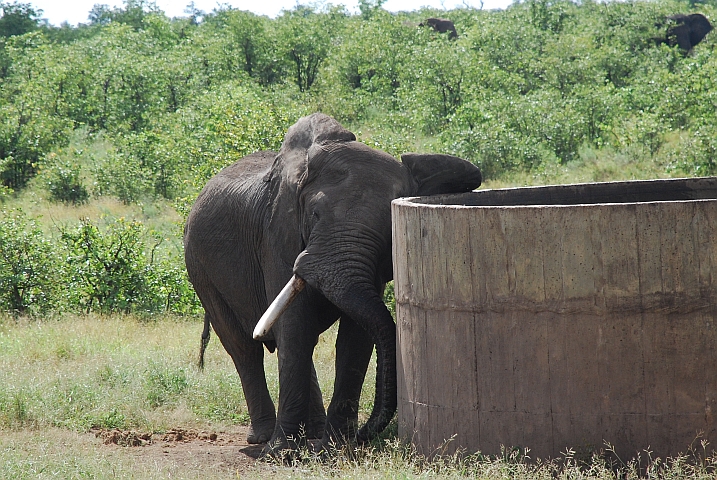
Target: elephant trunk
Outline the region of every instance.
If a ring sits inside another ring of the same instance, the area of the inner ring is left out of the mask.
[[[357,439],[360,443],[365,443],[384,430],[396,412],[397,404],[396,343],[396,328],[392,317],[384,303],[380,294],[376,277],[376,265],[364,262],[362,258],[372,258],[369,254],[357,260],[352,252],[347,253],[338,247],[333,249],[331,245],[318,254],[313,253],[307,249],[297,258],[294,271],[309,284],[318,290],[343,313],[358,323],[369,335],[376,346],[377,362],[376,387],[373,410],[367,422],[358,432]],[[354,245],[360,243],[354,238]]]
[[[340,308],[356,321],[368,332],[376,344],[377,364],[374,406],[370,417],[357,433],[357,442],[366,443],[375,437],[386,428],[396,412],[397,406],[396,335],[396,329],[391,315],[377,292],[372,288],[367,288],[363,292],[349,296],[341,303]]]
[[[256,340],[263,340],[280,316],[288,307],[295,298],[305,287],[305,280],[294,274],[290,280],[270,305],[258,322],[253,332],[253,338]]]
[[[317,282],[322,293],[343,312],[359,323],[369,334],[374,341],[377,352],[377,368],[374,404],[373,410],[367,422],[358,432],[356,440],[360,443],[366,443],[386,428],[396,411],[397,405],[396,338],[395,324],[389,312],[375,288],[370,282],[361,282],[347,290],[328,289],[323,282]],[[280,316],[304,287],[307,282],[295,273],[291,279],[268,308],[255,327],[253,334],[254,339],[261,340],[269,331]],[[310,274],[308,282],[315,280]]]

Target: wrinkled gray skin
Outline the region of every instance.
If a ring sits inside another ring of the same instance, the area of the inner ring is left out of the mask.
[[[356,142],[353,134],[327,115],[317,114],[302,118],[290,128],[279,152],[257,152],[226,168],[208,182],[192,209],[185,228],[184,243],[187,270],[211,325],[234,362],[241,379],[251,421],[250,444],[268,441],[264,454],[297,448],[296,437],[322,438],[323,446],[348,441],[366,442],[384,429],[396,411],[396,327],[382,299],[382,289],[392,277],[390,202],[397,197],[469,191],[479,186],[482,177],[476,166],[453,156],[404,154],[400,163],[388,154]],[[265,381],[262,343],[252,339],[252,332],[261,315],[294,273],[307,281],[307,286],[274,325],[271,334],[263,343],[271,351],[278,350],[279,376],[279,406],[277,414]],[[336,372],[333,396],[326,414],[311,357],[319,335],[340,318],[336,348]],[[357,416],[360,393],[374,344],[377,350],[376,389],[373,412],[365,425],[358,429]],[[208,341],[208,324],[203,338]]]
[[[678,45],[683,51],[688,52],[695,46],[703,40],[704,38],[713,28],[707,18],[700,14],[696,13],[687,15],[683,14],[678,14],[667,17],[667,19],[673,25],[669,27],[667,33],[667,43],[671,46]]]
[[[429,18],[424,21],[418,25],[421,26],[427,26],[431,27],[435,31],[441,33],[449,32],[449,39],[454,39],[459,38],[453,22],[451,20],[438,18]]]

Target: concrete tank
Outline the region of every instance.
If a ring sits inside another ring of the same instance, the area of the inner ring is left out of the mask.
[[[469,452],[499,453],[501,445],[531,448],[531,458],[559,457],[568,448],[588,452],[610,443],[623,460],[649,447],[655,457],[682,453],[700,435],[717,446],[715,419],[717,403],[717,177],[706,178],[602,183],[477,191],[468,194],[398,199],[392,203],[395,293],[397,302],[399,435],[413,442],[419,451],[429,456],[449,438],[447,453],[462,447]]]

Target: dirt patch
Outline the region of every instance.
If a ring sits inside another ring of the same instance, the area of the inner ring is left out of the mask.
[[[224,473],[228,476],[234,476],[256,466],[261,467],[262,462],[256,462],[264,445],[249,445],[246,440],[249,427],[240,427],[225,431],[204,431],[191,429],[175,428],[161,434],[155,434],[132,431],[112,430],[97,430],[92,432],[109,448],[121,448],[127,453],[136,458],[138,462],[157,465],[161,470],[163,466],[170,467],[190,466],[213,474]]]
[[[143,446],[152,443],[152,433],[141,433],[133,431],[122,431],[118,429],[112,430],[99,430],[95,432],[95,436],[102,439],[105,445],[115,444],[115,445],[132,447],[137,446]]]

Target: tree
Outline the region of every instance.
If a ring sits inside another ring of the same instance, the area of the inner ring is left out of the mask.
[[[91,9],[88,15],[88,19],[91,25],[105,25],[109,24],[112,20],[112,11],[109,5],[105,4],[95,4]]]
[[[466,73],[469,67],[470,59],[462,40],[458,41],[451,40],[445,35],[432,36],[431,40],[423,44],[418,44],[412,54],[412,64],[417,64],[419,68],[409,69],[402,75],[403,85],[400,91],[403,102],[409,101],[425,111],[422,121],[427,131],[438,130],[444,127],[450,115],[454,114],[462,102],[464,94],[463,89],[468,77]],[[421,36],[431,35],[424,31]]]
[[[328,55],[332,39],[338,24],[338,17],[342,15],[338,12],[318,13],[308,7],[298,6],[293,10],[287,11],[277,20],[279,29],[278,42],[283,48],[287,58],[292,66],[294,80],[300,91],[304,92],[309,90],[316,80],[321,63],[325,60]]]
[[[2,10],[2,15],[0,18],[0,36],[6,37],[21,35],[37,29],[39,25],[40,16],[43,10],[35,10],[30,3],[8,2],[0,2],[0,10]]]
[[[272,22],[268,18],[256,15],[250,12],[226,8],[221,8],[206,16],[192,38],[192,43],[200,47],[193,50],[203,56],[208,68],[212,69],[223,79],[236,78],[238,73],[242,71],[266,84],[273,83],[278,73],[273,70],[272,57],[277,47],[273,45],[268,36],[266,25]]]
[[[154,0],[124,0],[124,8],[117,8],[111,9],[107,4],[95,4],[90,11],[88,18],[92,25],[106,25],[112,22],[116,22],[126,24],[137,30],[143,29],[145,17],[149,14],[161,14],[163,13]]]
[[[27,182],[37,171],[39,165],[53,148],[66,142],[73,122],[64,115],[60,93],[64,64],[42,33],[38,31],[20,36],[15,36],[7,40],[6,49],[11,66],[0,93],[0,180],[6,186],[16,189],[24,187]]]
[[[358,4],[360,13],[362,18],[366,20],[370,19],[374,14],[377,10],[381,9],[382,5],[388,0],[359,0]]]
[[[188,14],[191,25],[198,25],[201,19],[206,16],[206,12],[197,8],[194,1],[191,1],[185,8],[184,13]]]
[[[233,48],[235,55],[241,58],[242,68],[251,76],[259,65],[260,57],[265,41],[265,34],[263,22],[261,18],[249,12],[241,11],[232,11],[227,13],[226,24],[226,29],[230,31],[235,48]]]

